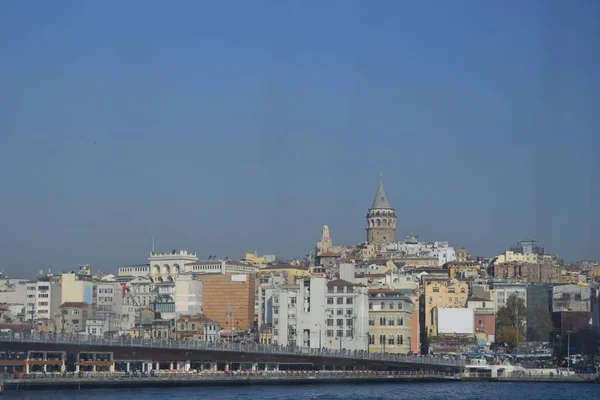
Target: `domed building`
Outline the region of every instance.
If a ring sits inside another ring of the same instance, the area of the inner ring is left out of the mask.
[[[396,242],[396,215],[394,210],[388,200],[385,190],[383,180],[383,174],[381,172],[379,186],[375,198],[370,209],[366,217],[367,221],[367,240],[368,244],[379,245],[384,245]]]

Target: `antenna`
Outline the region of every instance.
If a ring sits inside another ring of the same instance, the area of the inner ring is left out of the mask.
[[[155,251],[155,238],[156,237],[152,236],[152,253],[156,252]]]

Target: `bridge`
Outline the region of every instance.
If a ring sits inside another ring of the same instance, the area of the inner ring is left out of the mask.
[[[459,373],[466,364],[464,360],[439,356],[381,353],[358,351],[273,346],[254,343],[221,343],[144,339],[119,337],[99,338],[90,336],[85,338],[56,335],[24,334],[11,332],[0,336],[0,373],[30,374],[34,373],[103,372],[189,372],[247,371],[251,372],[270,371],[440,371],[447,373]]]

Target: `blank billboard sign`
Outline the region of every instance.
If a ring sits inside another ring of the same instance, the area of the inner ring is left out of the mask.
[[[438,311],[438,333],[443,334],[474,334],[474,310],[471,308],[440,308]]]

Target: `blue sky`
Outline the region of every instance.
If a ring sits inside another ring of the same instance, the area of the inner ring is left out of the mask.
[[[277,254],[283,257],[303,256],[319,237],[322,224],[329,224],[334,243],[355,243],[365,240],[365,215],[377,188],[379,169],[384,170],[388,195],[398,214],[398,237],[417,232],[423,240],[446,240],[481,256],[500,252],[520,238],[535,238],[567,259],[600,258],[599,213],[600,137],[600,4],[596,1],[466,1],[326,1],[175,1],[76,1],[40,2],[2,1],[0,9],[0,266],[12,275],[31,275],[41,268],[66,269],[85,262],[106,272],[121,264],[145,262],[154,235],[158,250],[188,248],[203,257],[213,254],[240,258],[245,250]]]

